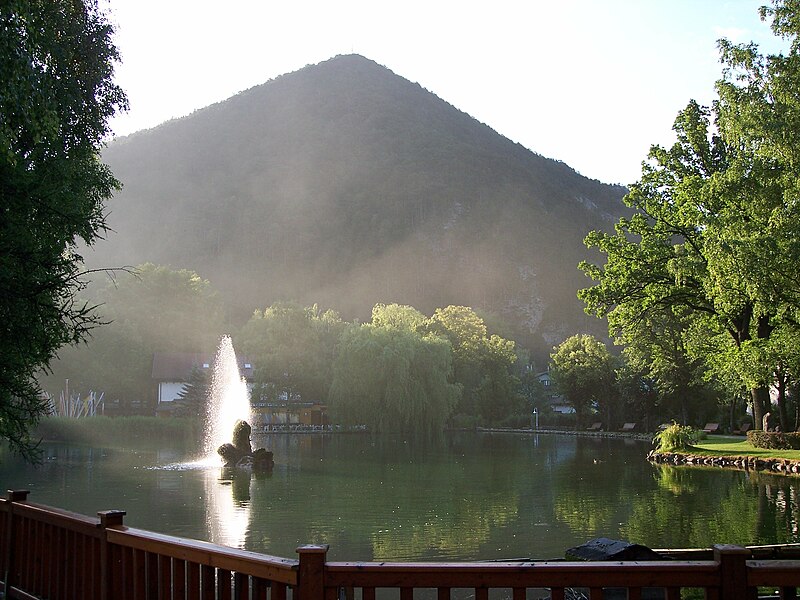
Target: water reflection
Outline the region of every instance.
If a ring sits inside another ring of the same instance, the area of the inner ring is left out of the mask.
[[[214,543],[241,549],[245,549],[251,522],[251,487],[252,473],[246,469],[221,468],[223,469],[208,468],[203,470],[203,478],[206,495],[206,517],[207,539]]]
[[[706,546],[716,543],[762,544],[800,541],[800,478],[712,469],[651,465],[645,460],[648,444],[630,446],[614,440],[539,435],[538,445],[526,436],[461,434],[449,436],[440,444],[419,445],[399,438],[358,435],[277,435],[259,438],[256,445],[273,449],[276,463],[271,477],[180,463],[187,460],[188,450],[118,450],[65,445],[45,445],[46,463],[37,470],[7,454],[0,456],[0,481],[9,489],[31,489],[31,500],[89,515],[115,507],[127,511],[125,522],[132,526],[291,558],[300,543],[330,543],[330,560],[459,560],[562,557],[565,549],[599,536],[625,539],[656,548]]]

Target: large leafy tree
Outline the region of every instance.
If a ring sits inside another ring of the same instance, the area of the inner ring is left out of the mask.
[[[636,210],[633,218],[621,220],[614,235],[592,233],[586,241],[608,255],[605,267],[582,266],[599,284],[580,293],[590,311],[608,318],[611,331],[620,338],[631,338],[635,329],[662,320],[669,312],[678,313],[687,323],[684,340],[688,351],[703,358],[722,380],[729,372],[739,373],[741,383],[749,387],[756,428],[769,406],[768,388],[781,364],[790,364],[794,348],[785,347],[776,355],[775,332],[797,328],[800,291],[795,266],[800,258],[800,236],[797,201],[798,187],[798,82],[800,78],[800,58],[798,54],[798,2],[778,0],[762,14],[774,16],[773,30],[792,41],[789,55],[762,56],[755,45],[734,45],[722,40],[723,77],[717,84],[719,98],[709,110],[691,102],[674,123],[678,141],[669,149],[653,147],[641,177],[625,200]]]
[[[319,402],[326,400],[331,383],[335,346],[345,325],[338,314],[331,310],[323,311],[316,305],[305,307],[292,303],[278,302],[262,311],[257,310],[236,338],[237,347],[252,360],[256,367],[256,394],[270,400],[285,394],[288,398]]]
[[[94,0],[55,2],[44,0],[7,0],[0,5],[0,208],[0,341],[0,434],[15,450],[30,458],[36,456],[30,429],[46,411],[34,374],[46,368],[60,346],[80,341],[98,321],[90,306],[75,300],[82,286],[82,261],[76,250],[79,240],[91,245],[106,230],[102,206],[119,184],[97,156],[109,131],[108,119],[127,102],[124,94],[113,82],[113,69],[119,55],[111,40],[112,28]]]
[[[610,428],[614,418],[613,409],[615,374],[615,361],[604,343],[587,334],[579,334],[570,337],[555,348],[551,356],[551,376],[558,390],[573,407],[575,411],[579,428],[583,424],[584,418],[596,404]]]
[[[459,384],[463,391],[457,411],[462,414],[480,416],[488,423],[499,423],[510,416],[527,412],[519,392],[519,382],[513,373],[517,357],[515,343],[494,334],[490,335],[483,319],[470,307],[450,305],[436,310],[426,325],[426,330],[451,342],[453,357],[453,381]]]

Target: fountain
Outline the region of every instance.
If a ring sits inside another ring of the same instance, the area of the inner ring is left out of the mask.
[[[211,384],[211,391],[207,408],[203,447],[205,462],[210,464],[219,463],[219,456],[223,459],[226,467],[246,467],[262,470],[270,469],[272,465],[272,453],[262,448],[252,452],[249,436],[252,429],[248,423],[251,417],[249,394],[245,379],[241,376],[230,336],[226,335],[221,338],[215,358]]]

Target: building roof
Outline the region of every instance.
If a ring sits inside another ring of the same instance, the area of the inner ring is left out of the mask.
[[[193,369],[212,370],[214,365],[214,355],[199,353],[163,353],[157,352],[153,354],[152,378],[159,381],[187,381]],[[252,379],[254,370],[250,361],[245,357],[237,357],[240,373],[247,381]]]

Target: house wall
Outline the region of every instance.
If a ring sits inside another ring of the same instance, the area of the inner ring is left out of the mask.
[[[158,403],[175,401],[179,395],[185,384],[182,382],[160,382],[158,388]]]

